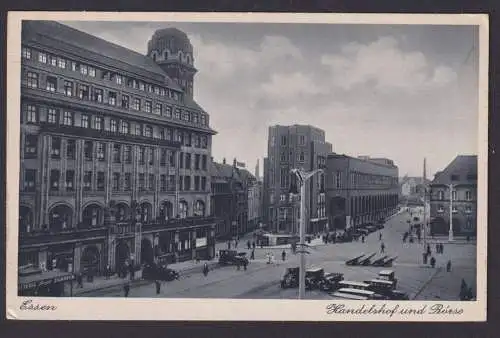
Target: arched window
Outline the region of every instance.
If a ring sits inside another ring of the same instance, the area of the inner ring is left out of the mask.
[[[441,189],[439,192],[438,190],[438,200],[443,200],[444,198],[444,193]]]
[[[194,216],[197,216],[201,217],[205,216],[205,204],[203,201],[197,200],[195,204]]]
[[[180,201],[179,204],[179,217],[182,218],[187,218],[188,214],[188,205],[186,201]]]

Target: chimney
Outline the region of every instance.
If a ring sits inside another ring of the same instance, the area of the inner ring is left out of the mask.
[[[226,164],[226,159],[224,157],[222,163],[225,164]]]
[[[237,165],[237,161],[235,157],[233,160],[233,167],[236,167]]]

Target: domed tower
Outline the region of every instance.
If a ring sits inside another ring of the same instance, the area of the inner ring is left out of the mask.
[[[179,86],[183,89],[186,95],[193,96],[193,86],[194,76],[197,71],[194,66],[193,48],[187,35],[183,32],[175,28],[167,28],[155,31],[152,37],[148,42],[148,50],[147,55],[155,61],[167,74],[171,79],[177,82]]]

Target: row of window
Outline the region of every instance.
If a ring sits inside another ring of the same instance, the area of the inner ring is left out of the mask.
[[[82,128],[90,128],[96,130],[106,130],[115,133],[140,136],[151,138],[156,138],[169,141],[176,141],[185,146],[206,149],[208,146],[208,138],[207,136],[171,128],[164,128],[158,127],[155,129],[152,125],[135,123],[135,129],[132,128],[132,123],[127,121],[111,118],[108,125],[105,129],[105,119],[101,116],[97,116],[83,113],[77,114],[71,111],[62,111],[62,121],[60,111],[54,108],[47,108],[29,104],[25,106],[25,120],[29,123],[35,123],[42,121],[52,124],[68,126],[78,126]],[[47,114],[41,114],[41,111]]]
[[[104,80],[112,81],[118,85],[126,85],[131,88],[146,92],[153,93],[159,96],[165,96],[177,101],[182,101],[182,93],[167,88],[152,84],[147,83],[134,78],[122,75],[117,73],[94,67],[65,58],[27,47],[22,47],[22,57],[26,59],[33,59],[39,62],[63,69],[74,71],[86,76],[95,77],[93,78],[99,77]]]
[[[306,136],[304,135],[297,135],[297,144],[300,146],[304,146],[306,143]],[[287,146],[289,142],[288,141],[288,136],[286,135],[281,135],[280,141],[280,145],[283,146]],[[275,146],[275,135],[271,136],[271,146]]]
[[[361,186],[368,186],[366,185],[375,186],[373,185],[382,186],[394,186],[398,184],[398,178],[396,177],[380,175],[368,174],[355,172],[351,172],[350,177],[352,187]]]
[[[468,201],[472,201],[472,193],[470,190],[466,190],[465,193],[465,200]],[[444,194],[445,194],[443,190],[439,190],[437,193],[437,200],[444,200]],[[457,192],[458,191],[454,190],[452,192],[452,200],[457,200]]]
[[[76,187],[75,184],[75,170],[66,170],[64,178],[64,186],[60,187],[61,179],[61,170],[50,170],[49,183],[49,187],[50,191],[74,191]],[[191,176],[180,176],[178,182],[180,191],[207,191],[207,179],[203,176],[194,176],[192,185]],[[93,190],[93,185],[94,175],[96,181],[95,190],[104,192],[106,184],[106,177],[105,172],[100,171],[95,174],[91,171],[85,171],[83,177],[83,190],[88,191]],[[132,173],[120,173],[116,172],[112,174],[112,191],[132,191]],[[152,174],[147,175],[147,185],[146,183],[146,174],[138,173],[138,187],[139,191],[156,191],[156,175]],[[27,169],[24,173],[24,191],[31,192],[36,191],[36,183],[37,171],[33,169]],[[175,175],[167,175],[161,174],[160,176],[160,191],[174,191],[176,188],[176,182]]]
[[[466,205],[464,209],[464,212],[468,214],[472,213],[472,206],[468,205]],[[440,213],[444,213],[445,211],[444,206],[442,205],[438,205],[437,208],[437,212]],[[452,207],[452,213],[457,213],[458,211],[457,207],[458,206],[454,205]]]

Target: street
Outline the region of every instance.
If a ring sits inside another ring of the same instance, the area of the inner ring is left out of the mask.
[[[435,245],[430,245],[437,263],[435,268],[422,265],[423,244],[413,243],[402,243],[402,236],[408,229],[407,219],[411,216],[406,212],[402,212],[387,221],[386,226],[382,231],[382,240],[379,240],[379,232],[372,233],[366,239],[365,243],[357,242],[320,245],[310,248],[307,257],[307,266],[323,267],[326,272],[342,272],[345,280],[362,281],[373,278],[384,268],[367,266],[346,266],[344,261],[362,254],[377,253],[374,257],[381,257],[380,248],[382,241],[385,246],[385,255],[398,256],[392,268],[395,272],[398,280],[398,290],[406,292],[411,299],[422,300],[440,299],[445,300],[457,300],[462,278],[475,289],[476,263],[476,245],[471,243],[445,243],[444,254],[435,255]],[[131,289],[129,297],[207,298],[266,299],[297,299],[298,289],[281,289],[278,284],[285,267],[298,266],[298,255],[293,255],[289,249],[285,249],[287,257],[285,262],[281,261],[282,248],[263,248],[255,249],[255,260],[251,261],[246,271],[232,266],[218,267],[209,272],[206,278],[202,273],[202,263],[198,272],[180,276],[179,280],[162,283],[160,294],[156,294],[154,283],[136,286]],[[124,297],[121,286],[93,292],[85,296],[93,297]],[[306,291],[306,299],[328,299],[329,295],[318,290]],[[276,264],[266,264],[266,253],[273,253]],[[246,239],[240,241],[239,251],[246,251]],[[447,272],[445,266],[450,258],[452,262],[452,272]]]

